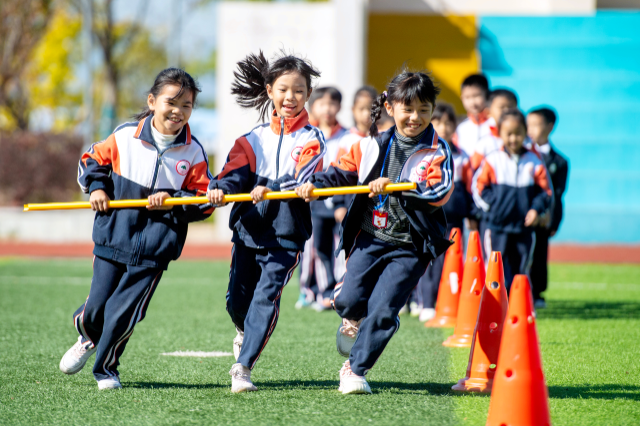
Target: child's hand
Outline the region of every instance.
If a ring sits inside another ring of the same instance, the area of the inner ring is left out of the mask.
[[[149,196],[148,201],[149,205],[147,207],[148,210],[171,210],[174,206],[167,205],[163,205],[164,200],[171,197],[167,192],[159,192]]]
[[[210,203],[217,206],[223,206],[227,204],[224,201],[224,193],[222,190],[218,189],[211,189],[213,190],[208,190],[206,195]]]
[[[524,223],[526,227],[534,226],[537,224],[538,220],[538,213],[535,209],[531,209],[526,214]]]
[[[347,213],[347,208],[345,207],[340,207],[334,211],[334,219],[335,219],[337,223],[342,223]]]
[[[369,195],[369,198],[372,198],[377,195],[381,194],[384,190],[385,186],[390,183],[391,183],[390,179],[381,177],[369,183],[369,188],[371,192]]]
[[[271,190],[264,186],[256,186],[251,192],[250,194],[253,201],[253,204],[257,204],[259,202],[264,201],[264,196],[269,192],[271,192]]]
[[[307,202],[314,201],[318,199],[318,197],[312,197],[311,192],[316,188],[313,184],[309,183],[306,183],[294,189],[297,195],[301,198],[302,198]]]
[[[99,189],[94,191],[90,195],[90,201],[91,207],[93,211],[107,212],[109,209],[109,203],[110,199],[104,190]]]

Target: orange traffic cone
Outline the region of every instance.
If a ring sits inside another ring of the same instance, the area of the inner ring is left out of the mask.
[[[543,373],[538,339],[535,323],[536,322],[529,280],[526,275],[516,275],[512,283],[507,318],[503,330],[501,350],[498,359],[492,396],[490,402],[487,426],[499,425],[550,426],[550,420],[548,402],[548,392]]]
[[[479,234],[476,230],[469,233],[467,249],[467,257],[464,266],[463,278],[458,307],[456,327],[453,335],[443,342],[443,345],[449,347],[470,347],[473,339],[473,335],[477,319],[483,285],[485,281],[485,268],[482,256]]]
[[[486,280],[482,293],[477,323],[475,328],[466,376],[451,388],[458,391],[482,392],[487,393],[491,392],[500,346],[500,341],[504,320],[508,306],[508,301],[505,287],[504,274],[501,253],[493,251],[490,257]]]
[[[460,285],[462,280],[463,266],[461,236],[461,230],[457,228],[453,228],[449,237],[453,240],[453,245],[448,248],[445,254],[444,263],[437,296],[436,307],[436,312],[435,317],[425,323],[425,327],[455,327],[458,307]]]

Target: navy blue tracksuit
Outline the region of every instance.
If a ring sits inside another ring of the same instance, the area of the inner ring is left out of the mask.
[[[284,287],[289,280],[299,261],[300,251],[273,248],[269,249],[254,249],[238,243],[233,246],[230,280],[227,295],[227,310],[234,324],[245,333],[242,348],[237,362],[252,369],[268,341],[276,326],[279,315],[280,298]]]
[[[336,285],[333,302],[336,312],[343,318],[354,320],[365,319],[360,326],[356,341],[351,351],[350,362],[353,373],[362,376],[371,369],[400,325],[398,315],[432,258],[430,253],[420,253],[410,244],[399,246],[381,240],[362,230],[358,235],[346,264],[347,270],[343,282]]]

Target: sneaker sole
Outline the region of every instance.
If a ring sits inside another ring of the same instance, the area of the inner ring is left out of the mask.
[[[99,385],[99,390],[111,390],[122,389],[122,385],[118,385],[120,386],[114,386],[100,387]]]
[[[242,389],[233,390],[232,388],[231,392],[235,394],[241,393],[252,392],[259,390],[256,388],[240,388]]]
[[[342,395],[355,394],[370,394],[372,393],[369,387],[359,386],[358,388],[347,390],[341,390]]]

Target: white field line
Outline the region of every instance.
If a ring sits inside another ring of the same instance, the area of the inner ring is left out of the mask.
[[[167,356],[190,357],[206,358],[211,357],[222,357],[233,356],[233,354],[228,352],[212,351],[213,352],[195,351],[174,351],[176,352],[165,353],[161,353],[161,355]]]
[[[613,290],[616,291],[640,291],[640,285],[636,284],[606,283],[594,283],[572,282],[549,282],[548,284],[550,289],[573,290],[607,291]]]
[[[91,281],[91,277],[57,276],[52,277],[46,276],[22,276],[0,275],[0,284],[25,284],[48,285],[90,285]],[[161,280],[161,285],[185,285],[189,284],[200,285],[207,285],[211,283],[211,279],[191,279],[183,278],[163,277]]]

